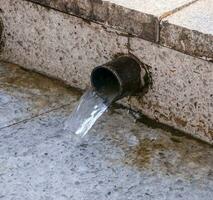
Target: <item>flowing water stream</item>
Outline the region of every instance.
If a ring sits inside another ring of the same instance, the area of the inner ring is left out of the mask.
[[[78,105],[71,114],[65,122],[64,126],[64,130],[69,133],[73,133],[81,137],[85,136],[95,123],[107,109],[109,107],[110,103],[111,102],[107,102],[96,94],[96,92],[91,89],[87,90],[83,96],[82,96]]]

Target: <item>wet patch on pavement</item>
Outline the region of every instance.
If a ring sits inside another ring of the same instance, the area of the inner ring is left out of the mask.
[[[27,71],[21,68],[16,65],[7,63],[0,62],[0,128],[5,127],[23,120],[29,119],[40,114],[44,113],[57,108],[61,106],[66,105],[75,101],[81,95],[76,91],[72,90],[64,85],[58,81],[52,80],[45,77],[37,73]]]
[[[79,95],[63,85],[37,74],[25,71],[14,66],[6,65],[4,69],[0,66],[0,119],[1,124],[7,115],[3,125],[30,117],[41,112],[46,111],[43,114],[15,124],[0,130],[0,197],[4,199],[20,199],[24,200],[45,199],[53,199],[94,200],[104,199],[121,200],[126,199],[163,200],[167,199],[198,200],[202,199],[211,200],[213,193],[213,147],[183,135],[176,135],[160,129],[149,127],[142,123],[135,123],[133,118],[123,109],[117,108],[106,112],[85,138],[81,139],[69,134],[63,130],[63,124],[76,104]],[[12,111],[2,112],[10,107]]]

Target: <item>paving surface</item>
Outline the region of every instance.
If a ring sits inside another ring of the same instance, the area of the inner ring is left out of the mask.
[[[163,16],[165,13],[172,12],[176,9],[194,2],[194,0],[157,0],[159,1],[153,0],[135,0],[131,2],[127,0],[108,0],[108,1],[117,5],[120,5],[127,8],[139,11],[145,13],[150,14],[159,18]]]
[[[5,63],[4,67],[0,66],[0,111],[1,115],[0,120],[0,128],[28,119],[62,106],[69,104],[74,101],[76,101],[76,97],[69,90],[67,86],[67,88],[59,82],[48,79],[45,77],[36,73],[30,73],[24,70],[17,67],[16,65]]]
[[[161,46],[136,37],[130,37],[96,23],[90,22],[74,16],[51,9],[47,9],[43,6],[28,1],[18,0],[0,0],[0,7],[1,10],[0,15],[4,25],[3,37],[4,45],[3,50],[0,55],[0,59],[11,63],[15,63],[28,69],[37,71],[61,80],[74,87],[84,89],[90,85],[90,74],[93,68],[110,61],[120,54],[126,54],[130,53],[136,56],[140,61],[149,66],[148,70],[152,79],[152,85],[145,96],[143,95],[137,98],[132,98],[125,102],[134,109],[159,122],[166,124],[213,144],[213,106],[212,102],[213,88],[213,63],[202,60]]]
[[[212,27],[213,21],[213,2],[210,0],[201,0],[193,4],[188,7],[184,8],[178,12],[164,19],[171,23],[180,26],[187,28],[191,30],[197,31],[201,32],[205,34],[209,34],[213,35],[213,25]]]
[[[81,140],[63,131],[63,124],[79,98],[79,93],[67,88],[58,83],[31,72],[27,72],[13,65],[1,63],[0,68],[0,153],[0,199],[26,200],[61,199],[86,200],[97,199],[132,199],[159,199],[163,200],[170,199],[198,200],[202,199],[211,200],[213,193],[213,147],[182,135],[177,135],[158,129],[154,129],[143,124],[134,122],[132,117],[125,110],[118,108],[113,108],[105,114],[85,138]],[[47,84],[38,84],[42,82]]]
[[[168,17],[164,18],[161,24],[161,43],[165,46],[167,46],[186,53],[209,60],[213,61],[213,0],[201,0],[193,4]]]

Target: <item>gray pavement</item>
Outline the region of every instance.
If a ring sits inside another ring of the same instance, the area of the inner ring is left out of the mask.
[[[171,15],[169,15],[161,21],[161,26],[160,41],[161,45],[166,46],[193,56],[208,60],[213,61],[213,0],[199,0],[192,4]]]
[[[63,123],[76,104],[80,94],[64,86],[60,83],[31,72],[25,71],[14,65],[1,63],[0,68],[0,193],[0,199],[29,200],[49,200],[54,199],[61,200],[65,199],[80,200],[103,200],[107,199],[118,200],[148,200],[152,199],[163,200],[177,199],[192,200],[212,200],[213,192],[213,150],[211,146],[183,135],[176,135],[160,129],[154,129],[141,123],[136,123],[126,110],[118,108],[112,108],[102,117],[86,137],[81,140],[63,131]]]
[[[0,0],[0,17],[4,26],[2,41],[2,50],[0,54],[0,60],[2,60],[22,66],[26,69],[33,70],[61,80],[74,87],[84,89],[90,85],[90,75],[93,68],[108,62],[121,54],[130,54],[136,56],[141,62],[145,64],[150,76],[152,84],[145,96],[143,95],[123,100],[122,103],[135,110],[142,112],[147,116],[151,118],[185,132],[210,143],[213,144],[213,107],[212,103],[213,85],[213,62],[208,62],[202,59],[196,58],[142,39],[135,36],[131,38],[126,30],[122,33],[114,29],[115,26],[106,27],[102,24],[91,22],[89,17],[87,20],[65,13],[62,8],[68,12],[74,8],[81,13],[81,11],[89,11],[90,16],[97,12],[104,15],[102,9],[106,8],[107,24],[110,17],[114,23],[121,26],[122,22],[125,28],[132,30],[145,31],[148,36],[153,36],[149,28],[159,28],[159,21],[155,21],[157,25],[148,17],[142,13],[137,14],[132,10],[127,8],[123,10],[122,6],[101,4],[102,1],[93,1],[92,11],[89,8],[91,0],[78,1],[74,0],[62,1],[38,1],[47,6],[53,3],[56,9],[47,9],[44,6],[24,0]],[[204,42],[193,34],[193,39],[179,29],[173,29],[177,34],[170,34],[172,29],[164,28],[160,32],[170,33],[165,35],[166,39],[172,37],[172,41],[180,43],[180,48],[184,47],[185,50],[193,49],[199,52],[204,52],[203,45],[212,54],[212,44],[211,39]],[[179,6],[191,1],[185,0],[173,1],[168,1],[166,8],[172,2],[175,4],[179,2]],[[76,3],[84,6],[77,9]],[[167,2],[166,0],[158,0],[157,6],[160,2]],[[124,0],[125,6],[130,1]],[[95,18],[100,20],[99,16],[94,15]],[[211,16],[210,11],[206,19]],[[141,0],[144,2],[150,2],[146,0]],[[204,2],[203,7],[207,6]]]

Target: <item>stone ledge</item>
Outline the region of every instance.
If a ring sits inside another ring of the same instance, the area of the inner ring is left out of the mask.
[[[159,28],[159,24],[158,20],[155,16],[148,14],[142,13],[138,11],[130,9],[105,1],[98,0],[94,1],[88,0],[56,0],[26,0],[31,1],[49,7],[59,10],[59,11],[74,15],[88,20],[97,22],[114,28],[120,30],[118,31],[123,31],[129,34],[132,34],[145,39],[153,42],[157,41],[157,33]]]
[[[161,25],[160,41],[161,45],[166,46],[193,56],[208,60],[213,61],[213,0],[204,0],[202,1],[198,1],[191,5],[172,15],[167,17],[162,20]]]
[[[48,7],[92,21],[102,24],[105,26],[110,27],[131,35],[153,42],[158,42],[162,45],[182,52],[203,59],[213,61],[213,36],[212,32],[206,31],[202,31],[202,27],[194,28],[193,25],[197,26],[196,21],[195,22],[189,17],[196,13],[197,18],[203,17],[203,12],[207,12],[208,20],[203,21],[209,28],[213,26],[212,20],[213,6],[211,0],[202,1],[200,0],[178,0],[174,2],[163,0],[156,1],[154,0],[135,0],[133,4],[126,0],[110,0],[106,1],[100,0],[24,0],[27,1],[31,1],[42,5]],[[203,6],[209,9],[202,9]],[[187,19],[189,23],[186,26]]]
[[[90,74],[93,68],[112,59],[117,55],[131,53],[141,60],[145,64],[150,66],[149,70],[152,76],[153,82],[152,87],[145,96],[141,96],[137,98],[132,98],[127,101],[123,102],[147,116],[155,120],[178,129],[210,143],[213,144],[213,106],[212,102],[213,88],[213,63],[202,60],[136,37],[131,38],[120,34],[112,29],[104,27],[99,24],[91,22],[89,23],[81,18],[72,16],[52,9],[47,9],[37,4],[21,0],[0,0],[0,6],[1,10],[0,15],[4,25],[3,40],[4,38],[4,47],[0,59],[18,64],[28,69],[36,71],[61,80],[72,86],[83,89],[89,86]]]
[[[136,0],[132,4],[125,0],[109,0],[107,1],[97,0],[40,0],[27,0],[49,7],[59,10],[59,11],[71,14],[77,16],[103,24],[136,36],[152,42],[159,42],[159,24],[161,18],[169,13],[173,13],[178,8],[183,7],[189,4],[195,0],[178,0],[175,2],[169,2],[165,0],[161,0],[157,2],[153,0],[152,1],[140,0]]]

